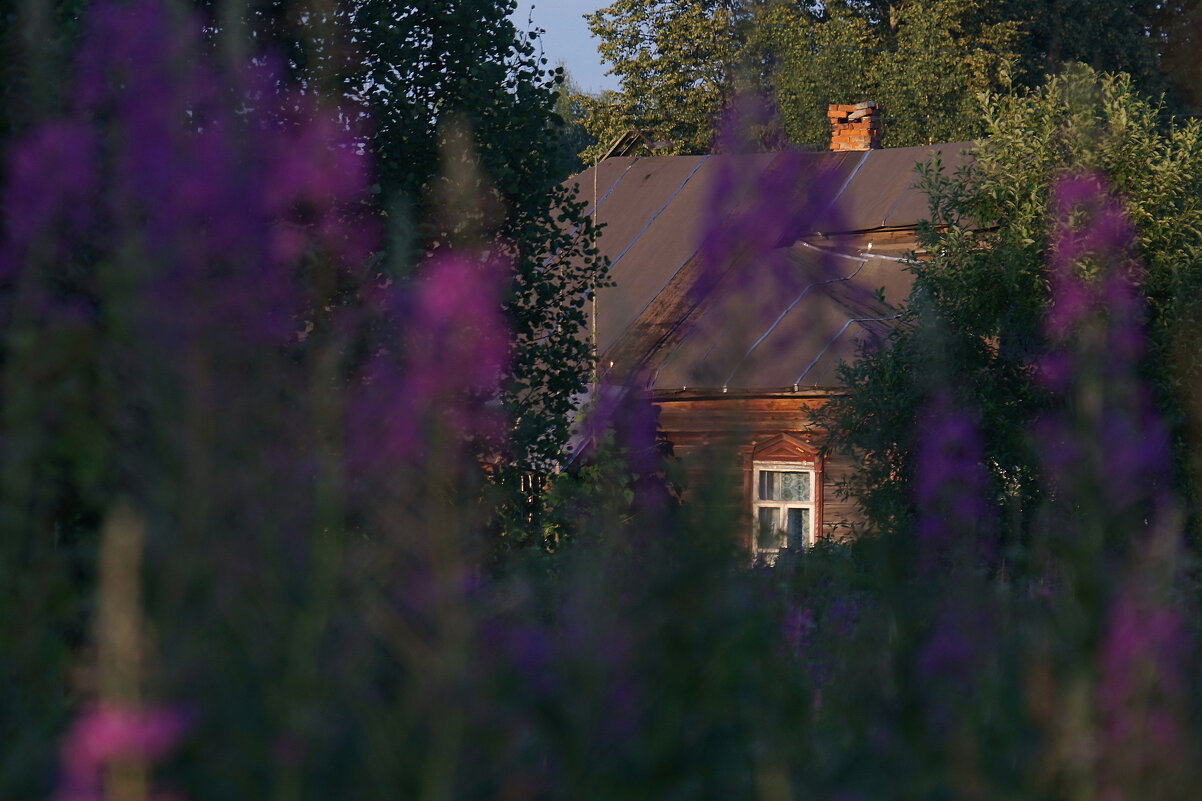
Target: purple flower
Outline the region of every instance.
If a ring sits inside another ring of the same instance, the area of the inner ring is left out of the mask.
[[[846,176],[840,176],[837,166],[823,154],[804,153],[784,148],[774,153],[756,153],[762,143],[748,142],[748,132],[770,120],[771,104],[753,96],[742,96],[732,103],[721,121],[718,154],[705,174],[710,177],[705,215],[698,230],[706,232],[697,254],[698,268],[688,290],[690,304],[707,310],[688,323],[704,329],[707,336],[729,337],[729,328],[776,317],[781,311],[780,298],[796,298],[813,283],[844,277],[839,258],[821,248],[806,257],[803,269],[789,249],[807,234],[844,230],[838,206],[832,202]],[[728,294],[740,298],[740,303],[720,303]],[[859,287],[847,286],[846,291],[859,293]],[[864,292],[862,300],[871,301],[870,293]]]
[[[97,253],[101,267],[119,275],[102,284],[90,274],[70,279],[80,292],[93,294],[115,285],[133,293],[129,322],[149,342],[172,348],[188,341],[264,341],[280,344],[294,339],[308,301],[299,267],[303,257],[314,252],[342,270],[360,267],[378,237],[378,226],[364,219],[368,164],[342,114],[288,88],[265,61],[222,72],[203,51],[198,20],[184,16],[180,25],[162,0],[139,0],[130,3],[102,2],[89,9],[76,65],[77,84],[66,118],[45,122],[11,149],[5,198],[7,211],[0,280],[13,281],[21,270],[49,286],[62,284],[79,252]],[[249,93],[240,99],[227,91],[231,82]]]
[[[973,563],[986,554],[980,550],[986,544],[983,537],[991,526],[991,514],[987,501],[989,478],[983,464],[983,450],[977,425],[970,415],[955,407],[948,392],[939,391],[929,401],[918,431],[918,450],[915,477],[915,501],[918,511],[917,531],[919,563],[924,571],[931,571],[947,560],[962,555]]]
[[[808,649],[813,634],[817,627],[810,606],[803,607],[789,600],[786,607],[781,626],[782,634],[792,653],[799,656],[803,655]]]
[[[580,431],[580,439],[590,446],[595,445],[609,431],[613,431],[615,444],[623,450],[631,471],[636,477],[647,477],[660,473],[662,466],[658,436],[658,411],[645,396],[630,388],[598,385],[593,405],[587,410]]]
[[[508,359],[508,331],[501,307],[501,282],[507,273],[501,258],[491,254],[479,256],[459,252],[438,257],[421,266],[415,284],[404,293],[394,287],[383,291],[372,301],[382,314],[405,316],[405,344],[383,343],[364,368],[359,386],[348,407],[348,426],[352,461],[361,468],[373,464],[418,460],[428,446],[427,437],[436,430],[459,439],[478,437],[496,440],[504,430],[502,411],[494,402],[500,374]]]
[[[1110,195],[1104,177],[1094,174],[1061,176],[1052,187],[1050,210],[1054,226],[1050,242],[1049,275],[1052,293],[1052,303],[1046,319],[1046,326],[1053,337],[1064,337],[1097,306],[1098,288],[1110,286],[1109,308],[1113,311],[1128,311],[1139,302],[1134,294],[1127,290],[1117,295],[1112,290],[1124,284],[1132,284],[1138,277],[1137,263],[1133,257],[1135,234],[1119,201]],[[1108,279],[1099,283],[1090,281],[1081,273],[1087,261],[1097,262],[1096,268]]]
[[[1184,704],[1187,685],[1182,663],[1187,647],[1187,639],[1180,615],[1175,609],[1154,601],[1133,584],[1125,589],[1113,604],[1100,654],[1101,672],[1098,696],[1103,732],[1103,773],[1120,783],[1134,775],[1138,780],[1157,773],[1171,775],[1186,757],[1186,743],[1180,714]],[[1129,797],[1115,789],[1117,798]]]
[[[1170,451],[1168,435],[1140,373],[1146,346],[1144,303],[1140,285],[1142,270],[1133,257],[1134,235],[1118,200],[1110,195],[1104,180],[1096,175],[1062,177],[1052,192],[1053,232],[1049,268],[1052,297],[1045,325],[1054,349],[1040,361],[1040,377],[1059,402],[1056,410],[1035,424],[1046,475],[1063,503],[1100,504],[1105,516],[1112,518],[1142,502],[1152,501],[1164,511],[1170,486]]]
[[[103,771],[110,764],[133,761],[152,762],[161,759],[176,745],[187,727],[184,717],[179,712],[164,708],[135,709],[102,704],[80,715],[62,742],[60,755],[62,772],[56,799],[60,801],[101,801]],[[175,796],[157,795],[151,798],[166,801]]]
[[[842,637],[849,636],[854,630],[861,613],[859,601],[853,597],[839,597],[832,602],[826,613],[826,625],[835,633]]]
[[[34,130],[28,138],[14,146],[9,157],[9,181],[5,193],[7,232],[13,244],[23,249],[37,236],[50,232],[62,235],[62,231],[50,231],[55,224],[66,224],[71,232],[76,232],[87,224],[95,203],[98,175],[96,160],[98,144],[94,130],[84,123],[72,121],[52,121]]]
[[[967,620],[957,606],[949,601],[941,613],[932,632],[918,654],[918,672],[925,681],[932,682],[948,681],[964,687],[971,679],[979,648],[976,636],[982,628]]]

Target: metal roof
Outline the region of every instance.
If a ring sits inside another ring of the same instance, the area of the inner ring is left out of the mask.
[[[963,163],[969,142],[931,146],[834,153],[629,157],[607,159],[571,180],[604,227],[599,248],[610,258],[613,286],[597,292],[596,325],[603,380],[612,383],[636,381],[649,389],[773,390],[836,386],[835,365],[854,356],[857,338],[886,333],[895,312],[875,297],[881,287],[888,302],[899,303],[909,290],[911,276],[897,259],[868,252],[840,253],[808,243],[829,234],[912,228],[927,215],[927,200],[915,187],[915,166],[937,154],[950,170]],[[762,191],[786,168],[797,188],[766,199]],[[729,232],[735,244],[711,250],[706,241]],[[784,241],[747,241],[761,229],[767,239],[784,237]]]

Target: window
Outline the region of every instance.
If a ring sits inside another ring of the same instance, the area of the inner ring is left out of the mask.
[[[812,466],[794,462],[754,461],[752,488],[753,536],[753,556],[772,564],[781,548],[795,548],[813,545],[816,518],[815,501],[815,472]]]
[[[821,451],[807,441],[803,432],[784,431],[758,438],[743,448],[743,484],[749,520],[746,530],[748,550],[753,559],[772,564],[782,548],[799,548],[813,545],[825,529],[823,489],[824,461]]]

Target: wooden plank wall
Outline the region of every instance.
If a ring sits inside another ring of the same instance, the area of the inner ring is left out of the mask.
[[[812,412],[824,405],[831,392],[804,392],[740,395],[693,393],[676,395],[658,394],[652,399],[659,412],[659,425],[664,436],[672,443],[674,455],[681,460],[687,484],[686,499],[690,488],[705,486],[704,471],[729,470],[730,485],[740,490],[738,500],[750,515],[749,500],[743,496],[743,456],[758,443],[778,434],[789,433],[821,449],[827,444],[827,433],[813,427]],[[838,498],[835,483],[853,468],[852,458],[827,452],[824,456],[822,481],[823,505],[822,535],[838,537],[845,536],[864,523],[853,501]]]

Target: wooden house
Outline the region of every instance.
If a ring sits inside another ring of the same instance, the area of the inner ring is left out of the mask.
[[[916,246],[916,226],[928,213],[927,197],[916,188],[916,165],[936,154],[951,169],[962,160],[969,143],[890,149],[877,148],[880,127],[874,103],[831,107],[832,149],[823,152],[734,155],[608,157],[572,180],[604,229],[600,246],[612,263],[613,286],[598,290],[592,316],[601,383],[645,393],[657,409],[662,432],[684,463],[697,465],[717,453],[741,491],[747,514],[746,543],[753,554],[771,561],[778,549],[840,535],[857,521],[855,504],[836,496],[835,483],[850,467],[845,457],[823,452],[825,432],[813,430],[811,413],[843,390],[835,374],[838,363],[855,357],[857,341],[885,335],[912,283],[901,257]]]

